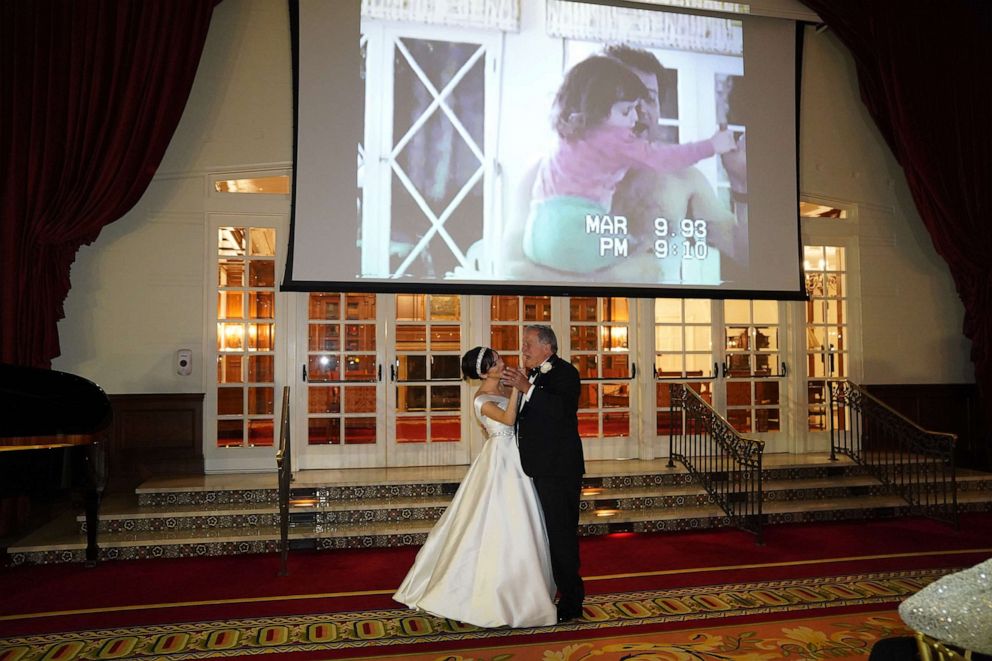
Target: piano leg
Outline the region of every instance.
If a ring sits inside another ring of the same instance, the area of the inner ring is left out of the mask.
[[[84,490],[84,499],[87,530],[87,545],[85,555],[85,563],[87,567],[95,567],[99,558],[99,549],[97,543],[98,515],[100,496],[98,489],[95,486]]]

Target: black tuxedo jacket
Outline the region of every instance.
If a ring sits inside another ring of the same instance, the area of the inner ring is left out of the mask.
[[[577,411],[580,392],[580,381],[578,371],[569,363],[554,355],[548,361],[552,368],[545,373],[538,373],[533,383],[534,389],[529,400],[524,402],[517,419],[517,432],[522,466],[525,473],[532,477],[551,477],[581,476],[584,472],[584,459],[581,441],[578,430]]]

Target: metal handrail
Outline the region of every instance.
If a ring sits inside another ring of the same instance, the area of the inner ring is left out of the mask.
[[[830,413],[828,420],[831,443],[831,460],[842,454],[868,469],[873,475],[905,500],[910,505],[910,512],[943,521],[953,526],[958,527],[956,471],[954,453],[957,437],[953,434],[926,430],[872,395],[856,383],[845,380],[829,382]]]
[[[673,468],[676,458],[682,463],[693,477],[699,480],[707,492],[738,528],[754,533],[758,544],[763,543],[763,513],[762,460],[764,445],[762,441],[743,437],[716,411],[685,383],[671,383],[669,387],[671,396],[669,450],[668,468]]]
[[[288,573],[288,560],[289,542],[288,538],[289,526],[289,515],[290,485],[292,478],[290,419],[290,386],[284,386],[283,391],[280,431],[279,449],[276,455],[276,461],[278,473],[278,489],[280,532],[280,566],[279,575],[285,577]]]

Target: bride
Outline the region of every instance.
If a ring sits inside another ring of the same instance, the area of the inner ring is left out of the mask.
[[[522,470],[514,431],[519,393],[515,388],[507,398],[499,380],[505,364],[494,349],[478,346],[463,355],[461,366],[464,377],[483,381],[474,398],[474,410],[488,437],[481,453],[471,465],[450,504],[428,536],[413,565],[393,599],[431,614],[482,627],[536,627],[556,624],[557,618],[553,597],[556,591],[552,576],[545,525],[533,482]]]

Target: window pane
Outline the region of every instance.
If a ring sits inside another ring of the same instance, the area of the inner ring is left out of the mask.
[[[217,445],[221,447],[236,447],[243,445],[243,437],[244,431],[242,419],[236,420],[218,420],[217,425]]]
[[[598,408],[598,386],[595,384],[583,384],[580,386],[579,409]]]
[[[710,326],[689,326],[685,328],[685,351],[712,352],[712,332]]]
[[[490,336],[490,341],[492,348],[501,351],[519,351],[518,326],[502,325],[495,325],[491,327]]]
[[[404,412],[411,411],[425,411],[427,407],[427,390],[426,386],[411,386],[401,385],[397,387],[397,409]]]
[[[231,256],[235,255],[242,256],[245,254],[246,246],[246,240],[244,228],[224,227],[218,228],[218,254],[224,256]]]
[[[275,262],[271,260],[253,260],[249,262],[249,287],[275,287]]]
[[[318,386],[310,385],[308,388],[308,413],[340,413],[340,388],[337,386]]]
[[[779,405],[779,382],[775,380],[770,381],[759,381],[755,382],[755,403],[758,405]]]
[[[432,378],[460,378],[460,357],[449,355],[436,355],[431,366]]]
[[[396,349],[402,351],[426,351],[426,326],[420,325],[399,325],[396,329]]]
[[[771,432],[780,430],[779,408],[771,409],[755,409],[755,431],[760,432]]]
[[[686,376],[695,378],[711,376],[714,370],[714,362],[710,354],[686,354],[685,358],[686,368]]]
[[[274,312],[274,292],[249,292],[249,304],[248,317],[254,319],[273,319],[275,315]]]
[[[340,319],[340,296],[337,294],[318,294],[310,293],[309,298],[308,311],[309,319],[316,320],[336,320]]]
[[[308,356],[308,373],[307,377],[309,382],[320,382],[341,380],[339,365],[339,358],[335,355]]]
[[[217,319],[244,319],[243,302],[243,292],[220,291],[218,294]]]
[[[426,320],[426,296],[422,294],[396,294],[396,310],[397,320],[406,321],[419,321]]]
[[[376,411],[376,390],[375,386],[349,386],[345,388],[345,413],[371,413]]]
[[[759,351],[778,350],[778,327],[755,327],[755,349]]]
[[[376,326],[373,324],[348,324],[344,326],[345,338],[345,351],[374,351],[376,347]]]
[[[248,359],[248,380],[251,382],[274,382],[274,356],[270,355],[263,355],[261,356],[250,356]]]
[[[341,443],[340,422],[339,418],[312,418],[308,419],[308,445],[337,445]]]
[[[570,325],[571,345],[572,351],[595,351],[598,347],[598,337],[595,326],[578,326]]]
[[[548,322],[551,318],[551,302],[550,297],[529,297],[525,296],[523,299],[524,313],[524,321],[533,323]]]
[[[243,374],[242,370],[243,362],[242,356],[238,355],[229,355],[225,356],[218,356],[217,361],[218,371],[218,375],[217,379],[218,383],[238,383],[243,382]]]
[[[655,299],[655,323],[680,323],[682,320],[682,301],[678,299]]]
[[[603,384],[603,407],[610,408],[630,408],[629,388],[626,384]]]
[[[590,297],[583,297],[579,298],[570,298],[570,321],[596,321],[597,299]]]
[[[309,324],[309,332],[308,349],[311,351],[340,351],[339,324]]]
[[[624,351],[628,349],[628,330],[626,326],[605,326],[601,327],[602,347],[604,351]]]
[[[460,386],[431,386],[431,410],[436,411],[456,411],[460,409]]]
[[[746,434],[751,432],[751,409],[730,409],[727,414],[727,418],[730,423],[738,433]]]
[[[274,445],[273,428],[273,420],[271,419],[251,420],[248,421],[248,445],[255,446],[269,447]]]
[[[420,416],[414,417],[405,417],[397,419],[396,424],[396,432],[397,442],[402,443],[425,443],[427,439],[427,421],[426,417]]]
[[[460,298],[457,296],[446,296],[432,295],[430,300],[431,320],[437,320],[456,321],[460,319]]]
[[[628,355],[605,355],[603,358],[603,365],[601,377],[624,378],[630,376],[629,359]]]
[[[629,423],[629,412],[608,412],[603,414],[603,437],[620,437],[629,436],[630,432]]]
[[[728,381],[726,385],[727,401],[727,406],[747,406],[751,404],[751,381],[740,382]]]
[[[673,352],[682,350],[682,327],[678,326],[656,326],[655,331],[655,350],[661,352]]]
[[[724,302],[725,314],[725,323],[748,324],[751,322],[750,308],[749,301],[735,300],[728,300]]]
[[[249,228],[249,255],[256,256],[265,256],[274,257],[276,248],[275,241],[275,228]]]
[[[240,387],[220,387],[218,390],[218,403],[217,411],[218,415],[240,415],[244,413],[243,396],[243,389]]]
[[[344,364],[345,368],[344,379],[351,381],[370,381],[376,379],[376,369],[375,356],[371,355],[350,355],[345,358]]]
[[[356,418],[346,418],[344,422],[345,432],[345,444],[349,445],[368,444],[375,444],[376,440],[376,422],[374,417],[358,417]]]
[[[519,320],[518,298],[515,296],[492,296],[490,302],[490,321],[515,321]]]
[[[461,439],[461,425],[459,416],[435,416],[431,418],[431,442],[459,442]]]
[[[655,365],[659,377],[668,378],[681,377],[683,374],[683,354],[675,353],[673,354],[663,354],[656,356]]]
[[[629,321],[629,303],[627,298],[606,298],[603,302],[603,321],[621,322],[625,322]]]
[[[750,327],[730,327],[726,329],[726,348],[728,351],[733,350],[748,350],[750,347]]]
[[[460,349],[460,326],[454,325],[433,325],[431,328],[431,349],[435,351],[456,351]]]
[[[400,356],[397,358],[398,362],[398,375],[401,380],[427,380],[427,363],[426,356],[420,355],[411,355],[409,356]]]
[[[595,378],[599,376],[598,369],[598,357],[594,355],[580,355],[571,357],[571,363],[578,369],[581,378]]]
[[[346,295],[345,300],[346,320],[373,320],[376,316],[376,299],[375,294],[357,294],[354,293]]]
[[[274,350],[274,323],[248,323],[248,350],[269,351]]]
[[[709,300],[695,299],[685,299],[685,323],[708,324],[711,322],[711,304]]]
[[[218,282],[220,287],[244,287],[245,264],[243,260],[220,260],[219,265],[219,275]]]
[[[274,389],[271,387],[248,387],[248,413],[258,415],[272,415],[274,410]]]

